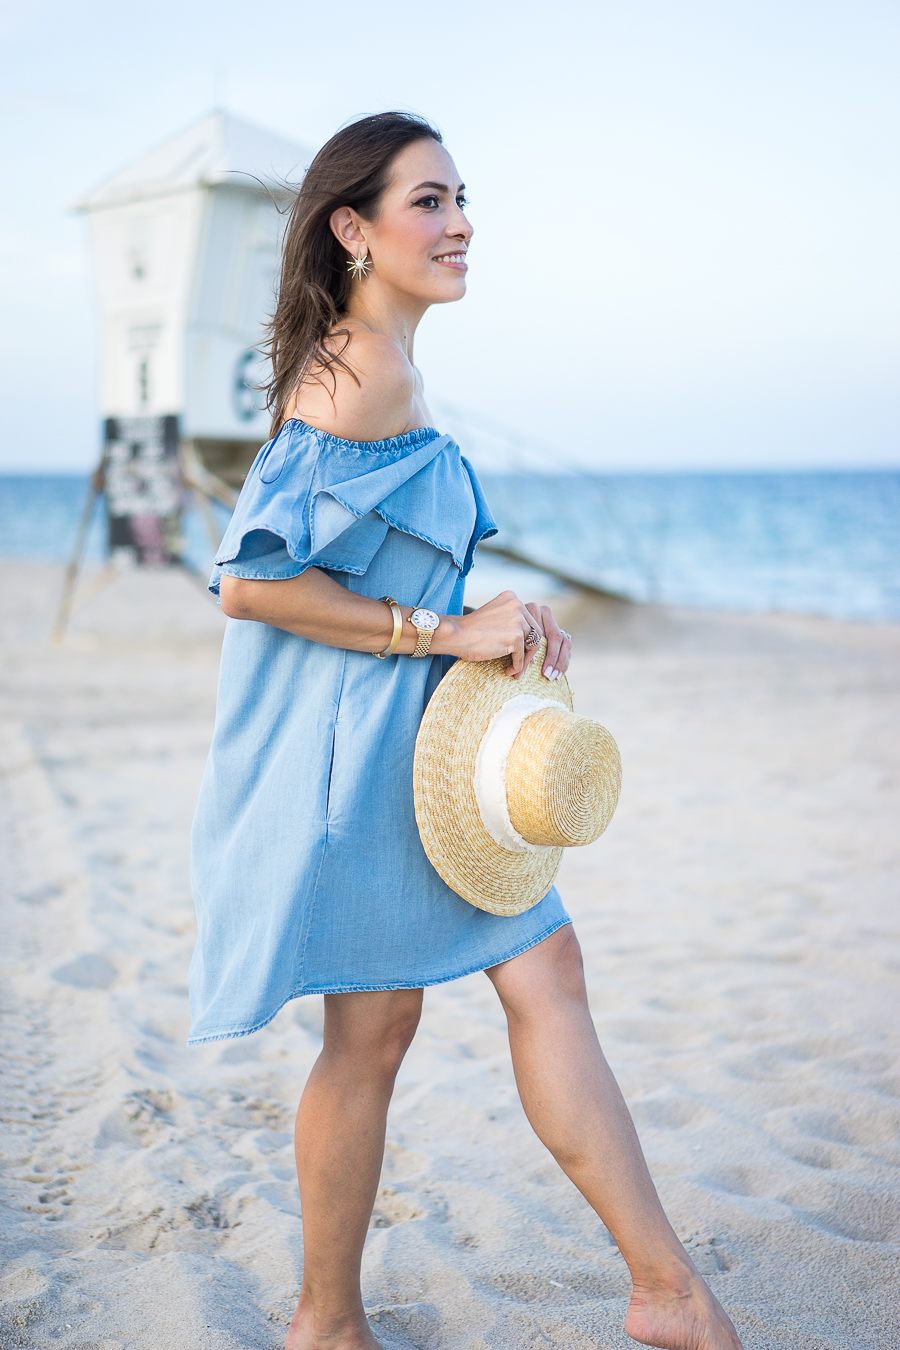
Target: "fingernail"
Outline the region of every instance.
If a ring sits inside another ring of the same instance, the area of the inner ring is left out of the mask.
[[[561,673],[557,670],[554,670],[552,677],[553,681],[558,681]]]
[[[552,679],[554,675],[554,671],[552,667],[546,666],[543,669],[543,674],[548,680]]]

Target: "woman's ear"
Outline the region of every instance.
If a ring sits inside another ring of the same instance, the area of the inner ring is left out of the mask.
[[[358,246],[365,243],[365,236],[361,227],[360,218],[352,208],[344,206],[337,209],[331,216],[329,222],[331,230],[340,243],[352,253],[356,254]]]

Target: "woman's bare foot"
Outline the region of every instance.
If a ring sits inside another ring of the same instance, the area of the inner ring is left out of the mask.
[[[311,1301],[302,1294],[286,1337],[285,1350],[383,1350],[378,1341],[374,1338],[365,1315],[361,1310],[356,1317],[348,1317],[344,1323],[329,1328],[327,1332],[315,1328],[315,1317]]]
[[[696,1271],[684,1271],[684,1277],[665,1286],[642,1287],[636,1283],[625,1321],[625,1331],[634,1340],[660,1350],[742,1350],[741,1342],[730,1319]]]

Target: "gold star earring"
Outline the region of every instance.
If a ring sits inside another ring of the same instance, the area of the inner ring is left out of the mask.
[[[368,277],[370,269],[372,265],[369,260],[367,252],[361,252],[355,257],[348,258],[348,267],[351,273],[351,279],[363,279]]]

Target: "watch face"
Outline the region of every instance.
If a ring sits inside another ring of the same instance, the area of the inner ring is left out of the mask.
[[[415,609],[411,616],[411,622],[417,629],[426,630],[434,630],[439,626],[440,620],[438,615],[427,609]]]

